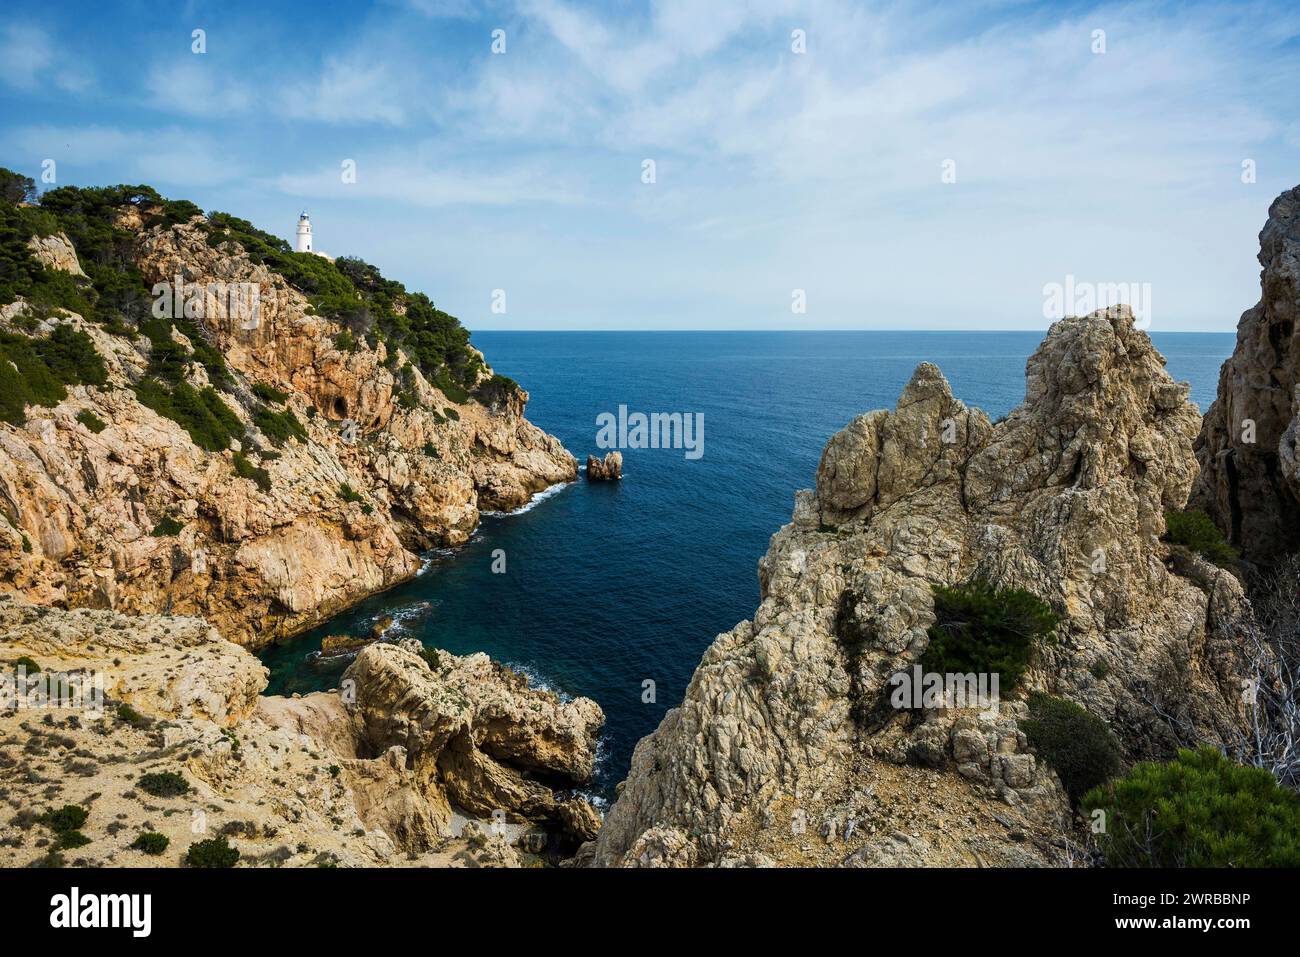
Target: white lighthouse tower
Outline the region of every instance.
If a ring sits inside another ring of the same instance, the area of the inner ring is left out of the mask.
[[[309,253],[313,251],[312,246],[312,230],[308,213],[305,211],[300,214],[297,226],[296,244],[295,251]]]

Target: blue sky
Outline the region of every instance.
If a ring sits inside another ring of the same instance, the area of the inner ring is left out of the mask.
[[[1300,6],[1291,4],[874,4],[778,0],[584,4],[560,0],[388,0],[376,3],[7,3],[0,29],[0,164],[39,176],[43,159],[55,159],[58,184],[150,183],[166,195],[235,213],[290,239],[298,211],[311,211],[318,250],[362,256],[478,329],[1045,328],[1043,287],[1051,282],[1150,283],[1152,330],[1229,330],[1258,296],[1257,234],[1273,196],[1300,182]],[[192,53],[192,30],[206,30],[207,53]],[[506,314],[490,311],[494,289],[506,290]],[[1257,182],[1242,183],[1242,161],[1254,160]],[[492,31],[504,30],[505,53],[492,54]],[[342,183],[343,161],[356,162],[356,182]],[[793,52],[793,30],[804,30],[806,53]],[[794,290],[804,290],[806,313],[793,313]],[[643,183],[644,160],[655,161],[655,183]],[[1105,53],[1094,52],[1094,30],[1105,30]]]

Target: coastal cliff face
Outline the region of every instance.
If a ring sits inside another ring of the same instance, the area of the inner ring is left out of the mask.
[[[1300,190],[1299,186],[1280,195],[1271,205],[1267,222],[1260,233],[1261,299],[1239,319],[1236,348],[1221,370],[1217,398],[1208,411],[1195,447],[1201,472],[1193,498],[1210,513],[1244,557],[1257,563],[1300,548],[1300,345],[1297,341],[1300,322]]]
[[[1183,507],[1196,474],[1197,412],[1125,308],[1057,322],[1027,364],[1026,402],[997,424],[958,400],[934,365],[920,364],[893,411],[862,414],[829,441],[812,490],[797,493],[793,521],[775,534],[760,567],[762,601],[753,619],[720,636],[704,655],[681,704],[636,749],[630,771],[598,837],[578,858],[600,866],[783,865],[1012,865],[1064,863],[1073,818],[1058,776],[1033,754],[1018,723],[1028,711],[1021,693],[1003,697],[996,717],[957,707],[898,712],[888,705],[888,678],[919,663],[935,620],[933,587],[983,579],[996,586],[1026,588],[1062,616],[1055,643],[1039,646],[1021,684],[1077,703],[1109,723],[1128,758],[1168,757],[1178,742],[1175,726],[1210,741],[1231,735],[1243,722],[1241,635],[1248,607],[1235,577],[1194,557],[1173,558],[1161,540],[1165,510]]]
[[[483,365],[476,382],[494,381],[492,390],[436,388],[401,349],[347,334],[342,324],[317,314],[307,296],[231,240],[215,242],[202,216],[169,225],[134,207],[125,207],[114,227],[129,237],[131,263],[147,285],[182,280],[184,297],[205,299],[193,338],[174,328],[162,343],[131,329],[89,321],[64,309],[38,314],[24,302],[0,303],[0,331],[42,341],[66,326],[88,335],[108,374],[104,385],[75,385],[53,406],[30,405],[21,423],[0,425],[0,585],[41,604],[202,616],[229,639],[256,648],[325,620],[358,600],[416,575],[419,549],[465,542],[484,510],[510,510],[551,484],[575,479],[577,463],[559,442],[523,418],[527,394]],[[245,437],[215,451],[199,446],[189,430],[144,402],[139,388],[164,351],[179,355],[179,380],[196,392],[210,384],[210,367],[201,361],[201,349],[217,349],[231,378],[212,394],[220,417],[234,416]],[[32,240],[31,253],[46,269],[84,276],[73,244],[61,233]],[[261,302],[256,326],[207,289],[210,283],[256,284]]]
[[[547,848],[548,832],[571,842],[593,837],[600,818],[580,797],[559,798],[536,778],[571,788],[589,780],[602,712],[588,698],[562,703],[550,692],[531,690],[525,679],[477,655],[464,658],[384,644],[363,650],[338,690],[299,698],[263,697],[268,673],[256,658],[199,619],[40,607],[10,595],[0,595],[0,660],[11,677],[22,663],[27,673],[10,692],[14,699],[41,693],[41,675],[102,674],[103,708],[12,707],[0,710],[0,789],[11,810],[0,819],[0,866],[23,866],[46,859],[56,835],[37,819],[45,810],[73,803],[89,810],[81,832],[88,842],[61,849],[63,863],[91,866],[178,866],[192,843],[221,835],[240,851],[242,866],[519,866]],[[182,794],[155,794],[145,775],[176,774],[187,784]],[[163,833],[171,843],[156,857],[130,845],[143,832]],[[482,824],[453,816],[453,803],[460,811],[496,819]]]

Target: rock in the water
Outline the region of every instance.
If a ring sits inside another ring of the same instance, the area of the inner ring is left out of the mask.
[[[1246,559],[1257,562],[1300,549],[1300,339],[1300,186],[1281,194],[1270,206],[1268,220],[1260,234],[1261,300],[1239,318],[1235,351],[1221,369],[1217,397],[1207,413],[1195,448],[1201,470],[1192,501],[1207,509]]]
[[[1244,722],[1239,648],[1247,607],[1237,579],[1194,558],[1181,575],[1167,568],[1163,511],[1183,506],[1197,471],[1192,451],[1199,415],[1125,307],[1056,322],[1027,365],[1026,402],[997,424],[957,400],[937,367],[921,363],[892,410],[861,415],[829,441],[817,472],[816,491],[797,494],[794,521],[777,532],[759,568],[763,599],[753,619],[720,636],[705,653],[680,705],[636,747],[628,777],[594,844],[577,858],[600,865],[1038,865],[1060,863],[1057,845],[1071,827],[1072,810],[1054,772],[1036,759],[1018,722],[1027,715],[1023,698],[1004,694],[995,716],[956,708],[931,708],[918,717],[889,708],[886,679],[919,663],[934,619],[933,587],[983,579],[997,586],[1028,589],[1064,617],[1053,642],[1037,648],[1021,686],[1072,700],[1109,722],[1129,758],[1168,757],[1177,743],[1173,725],[1210,740],[1233,734]]]
[[[622,479],[622,469],[623,459],[620,451],[611,451],[606,454],[603,461],[594,455],[588,455],[586,470],[586,476],[589,481],[610,481]]]
[[[359,637],[348,635],[332,635],[322,638],[320,654],[322,658],[330,658],[348,654],[358,651],[373,641],[378,637]]]

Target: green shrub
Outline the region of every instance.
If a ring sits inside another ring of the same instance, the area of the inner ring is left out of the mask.
[[[337,349],[344,352],[352,352],[356,350],[356,341],[349,330],[345,329],[334,337],[334,344]]]
[[[193,320],[184,318],[160,318],[152,316],[140,323],[140,330],[150,341],[150,356],[149,373],[161,381],[174,385],[184,378],[187,365],[193,360],[203,366],[211,383],[218,386],[227,386],[233,380],[220,352],[206,340],[201,329]],[[190,342],[189,349],[177,341],[173,334],[173,328],[183,334]]]
[[[78,384],[102,386],[108,381],[104,366],[89,337],[83,332],[66,325],[58,325],[47,337],[39,338],[8,332],[0,332],[0,419],[18,426],[25,420],[27,407],[31,405],[55,406],[67,396],[67,386]]]
[[[936,621],[928,628],[929,642],[921,662],[926,671],[940,673],[998,673],[1000,693],[1009,693],[1017,686],[1029,661],[1036,639],[1049,639],[1061,620],[1048,605],[1024,589],[999,589],[984,581],[976,580],[967,584],[950,587],[933,586]]]
[[[448,407],[444,410],[444,414],[447,419],[454,421],[459,421],[460,417],[458,410],[452,407]]]
[[[15,662],[16,666],[21,666],[25,668],[27,674],[31,675],[40,673],[41,669],[38,663],[29,656],[24,656],[19,657]]]
[[[56,833],[70,832],[79,830],[85,823],[88,817],[88,811],[84,806],[68,804],[56,810],[48,810],[39,818],[40,822]]]
[[[177,535],[184,529],[184,524],[170,516],[166,516],[155,526],[151,533],[153,537],[164,537]]]
[[[1020,726],[1037,755],[1056,771],[1072,801],[1077,803],[1081,796],[1093,788],[1102,784],[1119,772],[1121,765],[1120,745],[1105,721],[1072,702],[1038,693],[1029,696],[1030,717],[1022,721]]]
[[[1166,540],[1174,544],[1182,546],[1219,566],[1229,566],[1239,558],[1238,552],[1229,545],[1221,531],[1205,511],[1198,509],[1189,509],[1182,512],[1165,512]]]
[[[423,449],[423,454],[432,458],[438,458],[440,453],[430,440],[425,442]]]
[[[134,727],[141,728],[146,727],[151,723],[149,719],[141,714],[128,703],[121,703],[117,709],[116,715],[119,720]]]
[[[240,852],[229,845],[225,835],[216,837],[197,842],[189,847],[185,857],[185,862],[189,867],[204,868],[232,868],[240,858]]]
[[[143,775],[138,782],[139,788],[149,794],[156,797],[170,797],[177,796],[187,793],[190,789],[188,782],[181,776],[173,772],[157,772]]]
[[[60,850],[69,849],[74,849],[90,843],[90,838],[79,830],[67,830],[58,833],[56,836],[55,847]]]
[[[288,401],[289,395],[287,393],[267,384],[257,383],[252,386],[253,393],[260,399],[265,402],[273,404],[284,404]]]
[[[440,668],[440,655],[436,648],[425,647],[421,650],[420,654],[431,670],[436,671]]]
[[[363,501],[363,497],[358,493],[347,483],[341,483],[339,493],[344,502],[353,503]]]
[[[443,392],[450,401],[456,404],[462,404],[469,400],[469,393],[444,370],[440,370],[432,378],[432,383]]]
[[[1099,843],[1108,867],[1300,867],[1300,797],[1278,785],[1273,776],[1263,769],[1234,765],[1211,747],[1203,747],[1196,751],[1182,750],[1173,762],[1137,764],[1126,776],[1086,793],[1081,804],[1088,811],[1105,811],[1105,831]]]
[[[94,434],[100,434],[107,426],[95,413],[88,409],[84,409],[77,413],[76,420]]]
[[[510,377],[499,374],[494,374],[477,387],[476,394],[485,405],[491,405],[514,394],[519,388],[517,382]]]
[[[229,448],[232,441],[243,436],[245,430],[238,417],[209,385],[198,391],[184,381],[169,386],[154,379],[145,379],[133,386],[139,401],[157,413],[176,422],[186,429],[196,446],[211,452],[218,452]]]
[[[131,849],[141,850],[146,854],[155,856],[163,853],[170,843],[169,838],[161,833],[153,832],[141,832],[130,845]]]
[[[235,474],[240,477],[253,481],[262,492],[269,492],[271,488],[271,480],[269,474],[265,468],[254,466],[248,458],[241,453],[235,452],[233,456],[233,463]]]
[[[290,409],[278,411],[263,407],[254,412],[254,424],[278,447],[290,438],[295,438],[306,443],[308,437],[305,428]]]

